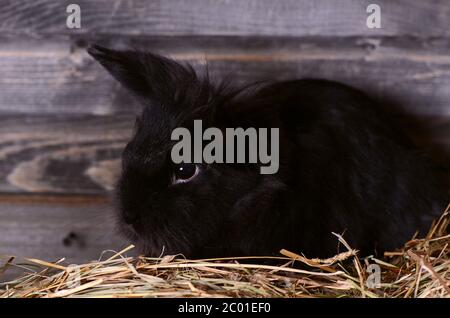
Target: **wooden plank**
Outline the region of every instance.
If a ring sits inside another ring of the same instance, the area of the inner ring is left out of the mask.
[[[0,192],[9,193],[53,193],[104,194],[111,190],[116,182],[120,171],[120,154],[125,144],[130,137],[135,117],[131,115],[97,116],[92,115],[74,116],[46,115],[11,115],[0,115]],[[434,153],[435,157],[449,166],[450,144],[450,117],[424,117],[414,120],[402,116],[399,120],[406,130],[422,147],[427,148]]]
[[[71,30],[66,27],[66,6],[74,1],[38,0],[34,1],[20,0],[2,0],[0,14],[0,33],[22,34],[69,34],[74,33],[138,35],[234,35],[245,36],[254,35],[277,36],[316,36],[405,35],[431,37],[450,34],[449,22],[450,4],[447,0],[381,0],[375,1],[382,9],[382,29],[370,29],[366,27],[367,6],[374,2],[369,0],[342,0],[338,1],[320,0],[283,0],[279,1],[267,0],[154,0],[150,1],[142,0],[98,0],[94,1],[84,0],[75,1],[81,8],[81,30]]]
[[[114,117],[104,116],[38,116],[2,115],[0,119],[0,192],[77,193],[102,193],[107,190],[111,190],[117,179],[120,154],[125,143],[131,137],[131,129],[134,123],[134,116],[122,116],[118,115]]]
[[[74,200],[70,197],[59,197],[49,196],[32,199],[22,198],[20,202],[3,194],[0,198],[0,254],[34,258],[50,261],[56,261],[61,258],[66,258],[66,264],[77,263],[82,263],[98,259],[104,250],[119,250],[129,244],[118,232],[115,227],[114,213],[111,205],[101,198],[97,202],[91,198],[79,198]]]
[[[409,39],[351,38],[344,39],[246,38],[215,37],[211,38],[127,38],[115,37],[100,40],[104,44],[120,48],[133,46],[150,48],[185,62],[192,62],[199,72],[204,72],[206,59],[213,78],[220,79],[228,75],[237,83],[266,79],[276,80],[309,77],[332,79],[353,85],[383,99],[391,99],[408,112],[419,115],[450,116],[450,39]],[[0,111],[7,112],[73,114],[105,114],[137,112],[140,106],[84,51],[86,43],[96,38],[77,38],[72,41],[66,37],[45,41],[29,38],[15,40],[3,37],[4,43],[0,48],[0,67],[2,74],[0,81]]]

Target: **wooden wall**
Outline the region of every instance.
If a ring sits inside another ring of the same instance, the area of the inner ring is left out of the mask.
[[[50,0],[0,0],[0,253],[55,259],[65,256],[69,261],[84,261],[95,258],[105,249],[118,248],[126,243],[114,233],[113,211],[108,198],[118,172],[119,157],[139,108],[135,101],[98,65],[84,52],[88,43],[94,42],[117,48],[138,47],[160,52],[191,63],[200,71],[204,70],[206,60],[213,78],[231,75],[238,83],[264,79],[285,79],[301,77],[317,77],[337,80],[354,85],[395,106],[393,112],[419,144],[432,150],[438,160],[446,166],[450,145],[450,1],[446,0],[314,0],[148,0],[82,0],[72,1]],[[380,4],[382,12],[382,29],[366,28],[366,6],[373,2]],[[73,30],[66,27],[66,6],[73,1],[81,6],[81,29]]]

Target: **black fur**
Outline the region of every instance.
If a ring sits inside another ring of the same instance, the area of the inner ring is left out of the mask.
[[[359,91],[338,83],[321,80],[299,80],[269,84],[248,90],[233,90],[212,85],[207,79],[200,79],[191,68],[154,54],[131,51],[115,51],[94,45],[87,51],[136,96],[145,107],[137,121],[135,134],[123,153],[123,172],[117,188],[119,207],[119,223],[123,231],[148,255],[158,256],[162,253],[182,253],[188,257],[206,257],[275,254],[282,248],[315,257],[330,256],[338,251],[337,239],[331,232],[341,233],[351,246],[369,254],[399,247],[417,231],[424,234],[433,220],[441,214],[447,199],[444,185],[440,184],[427,158],[416,150],[409,140],[391,124],[375,102]],[[171,185],[173,167],[170,157],[172,129],[180,126],[191,127],[193,119],[203,119],[205,127],[280,127],[280,169],[276,175],[260,175],[258,166],[239,164],[220,164],[202,165],[200,174],[190,183]]]

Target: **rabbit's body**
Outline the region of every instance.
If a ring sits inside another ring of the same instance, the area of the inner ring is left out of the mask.
[[[386,119],[376,103],[360,92],[341,84],[319,80],[298,80],[267,85],[251,93],[233,93],[216,88],[207,81],[198,79],[193,71],[174,62],[149,53],[121,52],[95,47],[89,50],[114,76],[144,103],[144,111],[138,122],[135,135],[124,151],[122,176],[118,186],[119,222],[123,231],[148,255],[158,256],[162,253],[182,253],[188,257],[205,257],[276,254],[283,248],[314,257],[330,256],[338,251],[337,239],[331,232],[342,234],[349,244],[367,254],[400,247],[418,231],[423,234],[443,210],[446,198],[431,165],[395,127]],[[171,131],[180,126],[190,128],[194,119],[202,119],[207,127],[255,127],[280,128],[280,168],[275,175],[263,175],[256,164],[205,164],[182,167],[184,176],[170,160]]]

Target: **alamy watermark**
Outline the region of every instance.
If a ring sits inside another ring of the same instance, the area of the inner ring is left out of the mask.
[[[67,28],[72,29],[80,29],[81,27],[81,9],[79,5],[77,4],[69,4],[66,8],[66,13],[70,14],[67,16],[66,23]]]
[[[202,120],[194,120],[193,137],[189,129],[182,127],[175,128],[172,132],[171,139],[178,142],[172,147],[171,154],[172,161],[176,164],[183,163],[261,163],[260,174],[274,174],[278,172],[279,166],[279,128],[270,128],[270,135],[267,128],[225,128],[225,137],[219,128],[212,127],[202,130]],[[203,141],[209,142],[203,147]],[[269,137],[270,139],[270,148],[269,145]]]
[[[381,28],[381,7],[377,4],[369,4],[366,9],[366,12],[370,14],[367,18],[366,23],[367,27],[371,29],[377,29]]]
[[[78,287],[81,285],[81,271],[80,266],[74,264],[70,264],[66,269],[66,271],[68,275],[66,282],[66,286],[70,289]]]
[[[380,288],[381,286],[381,269],[379,265],[377,264],[368,264],[366,271],[369,274],[366,280],[366,287],[373,289]]]

